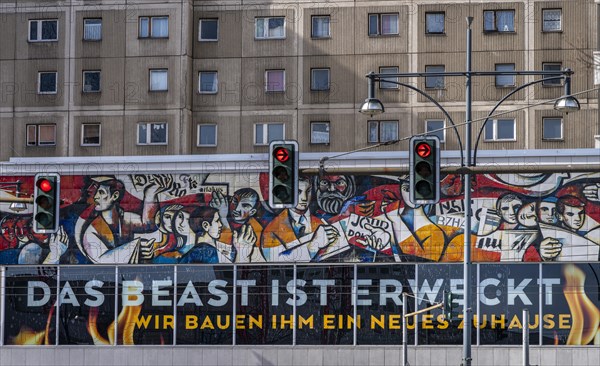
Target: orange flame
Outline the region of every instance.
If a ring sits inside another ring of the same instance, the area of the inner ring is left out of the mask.
[[[50,309],[46,324],[45,330],[37,332],[26,326],[21,326],[19,333],[15,336],[10,338],[9,344],[14,345],[50,345],[49,336],[50,332],[50,328],[52,321],[53,316],[56,306],[56,302]]]
[[[571,330],[566,343],[568,345],[586,345],[593,341],[596,344],[600,344],[600,312],[588,297],[584,290],[585,274],[581,269],[572,264],[568,264],[563,267],[563,274],[566,280],[563,288],[565,297],[569,306],[572,316],[572,321]]]
[[[122,309],[117,318],[117,332],[121,337],[119,340],[119,344],[130,345],[135,345],[133,335],[135,327],[135,321],[141,312],[141,305],[136,306],[127,306]],[[93,339],[95,345],[114,345],[115,343],[114,331],[115,327],[115,322],[113,322],[108,326],[107,331],[108,340],[102,336],[98,330],[97,326],[98,308],[91,308],[89,314],[87,328],[90,335]]]

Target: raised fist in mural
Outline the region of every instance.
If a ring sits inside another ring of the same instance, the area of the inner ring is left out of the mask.
[[[540,244],[540,254],[541,258],[545,261],[552,261],[561,253],[562,249],[562,243],[558,240],[554,238],[545,238]]]
[[[374,227],[369,224],[365,224],[364,228],[370,232],[371,234],[361,239],[356,240],[359,244],[370,247],[378,251],[380,251],[391,245],[391,235],[384,230],[378,227]]]
[[[591,201],[600,202],[600,183],[596,183],[596,184],[585,186],[583,190],[583,193],[587,199]]]
[[[253,252],[256,247],[257,237],[252,228],[251,225],[245,224],[237,231],[233,231],[233,245],[236,249],[241,261],[245,261],[251,257]]]

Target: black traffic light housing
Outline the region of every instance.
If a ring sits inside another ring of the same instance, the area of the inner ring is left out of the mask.
[[[57,233],[59,226],[60,187],[60,176],[55,173],[45,173],[35,175],[34,201],[33,220],[33,232],[42,234]]]
[[[455,316],[455,312],[454,314],[453,309],[458,306],[453,303],[454,298],[453,293],[445,290],[444,292],[443,305],[443,309],[446,320],[451,321]]]
[[[439,202],[440,196],[440,144],[438,136],[420,136],[411,138],[410,143],[410,201],[414,204],[431,204]]]
[[[298,168],[299,162],[298,145],[297,141],[289,140],[282,140],[278,141],[272,141],[269,146],[269,206],[273,208],[292,208],[296,206],[298,201],[298,191],[297,186],[299,177]]]

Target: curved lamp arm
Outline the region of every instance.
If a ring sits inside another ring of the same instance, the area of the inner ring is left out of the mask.
[[[383,82],[395,84],[408,88],[416,92],[425,97],[430,101],[436,105],[444,114],[451,124],[456,134],[458,141],[460,149],[461,159],[461,165],[464,166],[464,161],[463,148],[462,141],[455,124],[449,114],[439,103],[439,102],[434,99],[429,95],[421,90],[409,84],[404,83],[396,81],[389,80],[385,78],[381,77],[377,77],[377,82]]]
[[[474,148],[473,153],[473,166],[476,166],[476,163],[478,147],[482,133],[483,133],[485,126],[489,119],[500,105],[511,96],[523,89],[530,86],[541,82],[553,80],[562,79],[566,76],[562,75],[560,76],[556,76],[544,78],[527,83],[520,86],[513,90],[502,98],[494,107],[489,113],[483,123],[479,131]]]

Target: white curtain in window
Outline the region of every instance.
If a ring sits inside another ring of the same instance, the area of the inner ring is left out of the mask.
[[[381,16],[382,22],[381,34],[398,34],[398,18],[397,14],[384,14]]]
[[[162,17],[158,18],[152,18],[152,37],[168,37],[168,18],[166,17]]]

